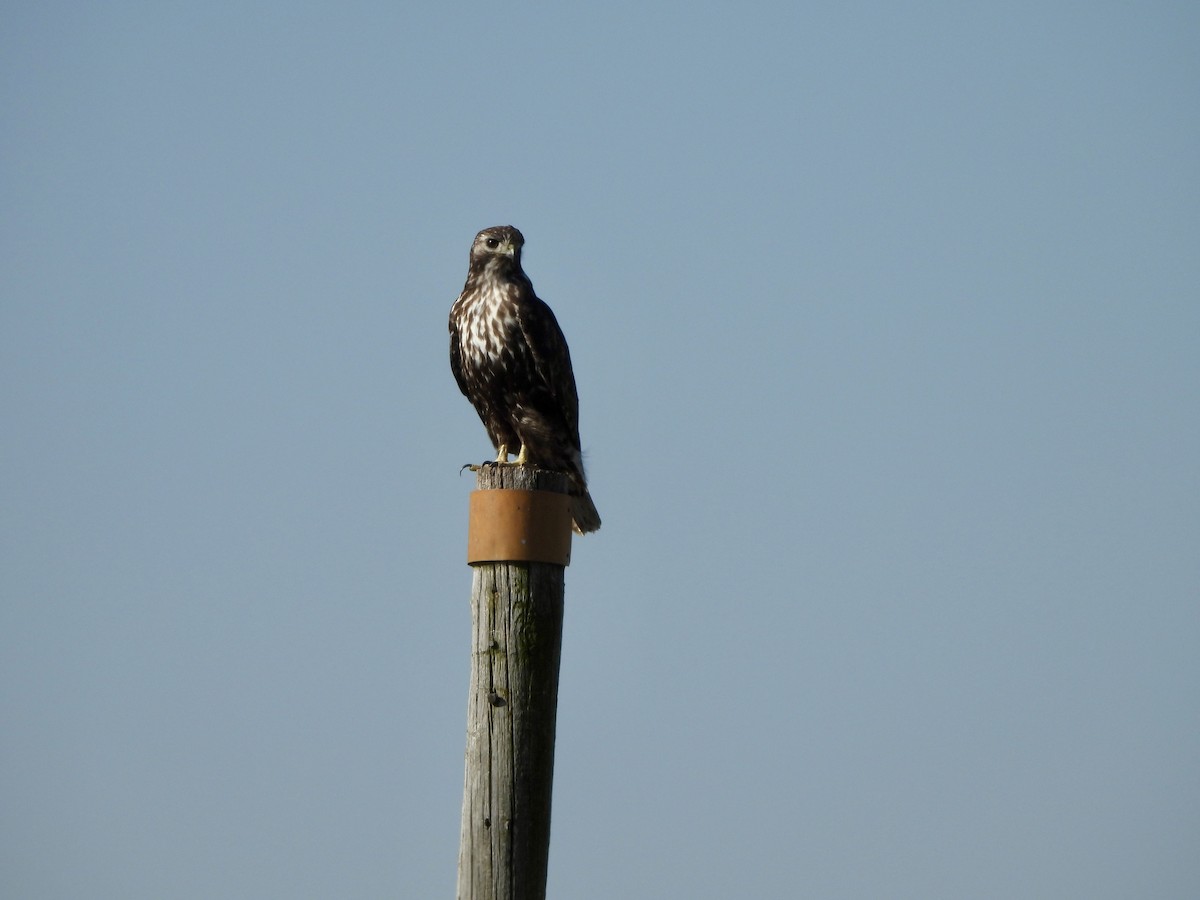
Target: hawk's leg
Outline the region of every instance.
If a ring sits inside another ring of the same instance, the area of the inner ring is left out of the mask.
[[[524,444],[521,445],[517,458],[513,461],[508,460],[509,453],[507,445],[503,444],[498,448],[497,458],[493,461],[489,462],[488,465],[505,466],[523,466],[527,464],[527,451]]]

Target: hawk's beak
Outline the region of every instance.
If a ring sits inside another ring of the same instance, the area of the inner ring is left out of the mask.
[[[505,241],[501,246],[501,249],[505,255],[512,257],[515,255],[515,248],[512,242]]]

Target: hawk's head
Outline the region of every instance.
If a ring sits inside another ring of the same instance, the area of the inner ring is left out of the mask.
[[[471,248],[471,260],[472,268],[478,267],[485,268],[493,266],[520,268],[521,249],[524,243],[524,238],[520,231],[512,226],[497,226],[482,230],[477,235]]]

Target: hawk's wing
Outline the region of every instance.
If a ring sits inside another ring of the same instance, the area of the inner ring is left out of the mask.
[[[517,304],[517,320],[531,354],[538,377],[554,398],[574,438],[578,431],[578,396],[568,346],[562,331],[550,307],[534,295],[524,303]]]
[[[457,309],[457,303],[449,316],[450,354],[450,363],[454,377],[462,393],[469,397],[463,369],[459,329],[456,315]]]

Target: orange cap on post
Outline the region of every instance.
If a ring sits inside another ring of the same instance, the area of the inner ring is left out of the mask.
[[[470,496],[468,545],[467,562],[472,565],[490,562],[540,562],[567,566],[570,561],[572,529],[568,495],[547,491],[503,489],[474,490]]]

